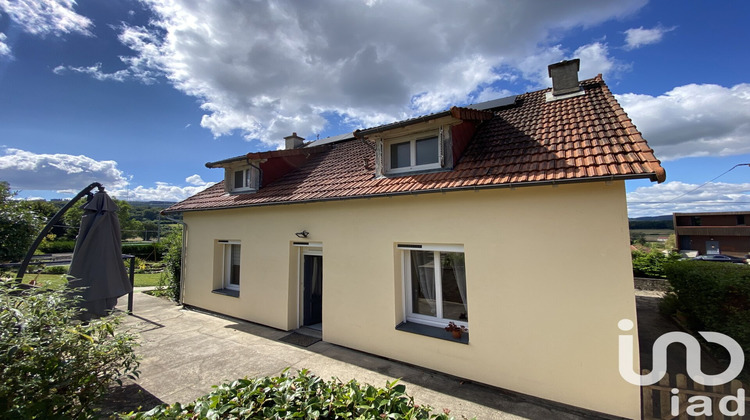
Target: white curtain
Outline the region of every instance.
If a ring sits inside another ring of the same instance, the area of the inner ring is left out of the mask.
[[[412,264],[418,276],[418,282],[420,290],[430,308],[430,315],[436,315],[435,273],[435,268],[434,253],[427,251],[411,251]],[[417,308],[413,308],[414,312],[423,313]],[[416,303],[419,301],[415,299]]]
[[[461,299],[464,307],[464,313],[468,316],[468,312],[466,294],[466,281],[465,268],[464,255],[461,253],[454,253],[452,252],[447,254],[451,262],[452,267]]]

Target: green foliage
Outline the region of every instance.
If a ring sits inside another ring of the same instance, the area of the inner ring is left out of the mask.
[[[659,278],[667,278],[664,269],[665,264],[677,261],[681,258],[680,253],[672,252],[665,254],[657,250],[653,250],[647,253],[639,250],[632,250],[632,263],[634,276],[638,277]]]
[[[66,253],[73,252],[75,247],[75,241],[71,240],[59,240],[51,241],[43,240],[38,249],[44,253],[48,254],[55,253]]]
[[[673,229],[674,227],[672,218],[668,217],[667,219],[663,220],[629,220],[629,229]]]
[[[669,304],[686,315],[691,328],[698,330],[716,331],[730,336],[742,346],[746,354],[746,360],[750,360],[750,266],[724,263],[697,261],[681,261],[666,265],[666,271],[672,290],[668,296]],[[663,310],[670,311],[669,307],[663,306]]]
[[[151,243],[130,243],[122,244],[122,253],[136,256],[138,258],[149,261],[158,261],[164,251],[165,247],[163,243],[153,242]]]
[[[77,321],[78,311],[75,307],[76,302],[69,291],[38,288],[21,289],[10,282],[0,281],[0,418],[88,418],[94,415],[92,404],[105,393],[112,382],[120,382],[124,376],[135,378],[138,374],[138,364],[133,348],[136,339],[128,334],[114,332],[120,320],[112,316],[85,324]]]
[[[54,266],[46,266],[42,271],[43,274],[67,274],[69,270],[70,266],[68,265],[58,265]]]
[[[630,241],[631,245],[635,244],[644,245],[646,244],[646,236],[644,233],[640,232],[631,232],[630,235]]]
[[[6,182],[0,181],[0,262],[13,262],[22,260],[25,255],[28,251],[43,225],[42,219],[31,209],[28,208],[23,204],[12,199],[15,195]]]
[[[182,258],[182,250],[183,234],[182,229],[177,228],[171,230],[169,234],[165,237],[164,242],[165,251],[163,255],[163,261],[165,268],[160,281],[161,288],[165,290],[168,297],[175,301],[179,301],[180,297],[181,268]]]
[[[325,381],[305,370],[300,370],[295,378],[285,372],[277,377],[265,377],[253,379],[242,379],[216,386],[212,392],[184,406],[179,403],[158,406],[150,411],[125,415],[125,419],[233,419],[375,419],[435,419],[446,420],[451,418],[446,413],[432,414],[429,406],[417,406],[412,397],[405,393],[405,386],[395,381],[386,383],[385,389],[359,383],[354,380],[344,383],[336,379]]]

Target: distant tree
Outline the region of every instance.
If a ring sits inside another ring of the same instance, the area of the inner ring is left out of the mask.
[[[665,243],[665,249],[668,250],[673,250],[677,249],[676,241],[676,237],[675,234],[670,234],[667,239]]]
[[[154,221],[152,220],[157,220],[159,216],[159,210],[157,209],[152,208],[148,208],[143,211],[142,215],[143,219],[149,220]]]
[[[19,201],[13,200],[16,193],[11,191],[8,183],[0,180],[0,261],[6,262],[19,261],[23,258],[30,247],[35,237],[39,232],[42,226],[42,220],[35,212],[27,208]]]
[[[631,232],[630,237],[630,241],[632,245],[638,244],[639,245],[645,245],[646,243],[646,236],[644,233],[640,232]]]

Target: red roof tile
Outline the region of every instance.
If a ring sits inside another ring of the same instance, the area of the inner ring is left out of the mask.
[[[500,109],[488,120],[489,112],[454,107],[453,113],[468,119],[485,119],[453,169],[443,172],[382,178],[374,177],[374,148],[366,140],[356,139],[331,144],[317,150],[300,167],[252,194],[228,195],[221,182],[169,208],[167,212],[188,211],[362,197],[467,188],[498,187],[527,183],[592,181],[613,178],[647,178],[661,182],[665,179],[665,172],[649,147],[601,79],[597,77],[582,82],[585,95],[549,102],[545,102],[545,90],[518,95],[515,106]],[[275,151],[254,153],[252,157],[272,157],[300,152]]]

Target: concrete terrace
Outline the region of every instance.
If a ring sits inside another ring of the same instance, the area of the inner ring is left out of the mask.
[[[495,388],[463,381],[458,378],[319,341],[306,348],[278,341],[291,333],[251,323],[184,308],[163,299],[135,292],[134,315],[125,316],[124,327],[139,334],[141,346],[138,351],[142,358],[140,379],[126,385],[127,393],[141,395],[142,410],[147,410],[160,400],[165,403],[188,402],[211,391],[212,385],[244,377],[273,376],[290,366],[292,372],[305,368],[325,379],[336,377],[343,381],[351,379],[381,387],[399,377],[417,403],[431,405],[436,412],[447,408],[455,418],[500,419],[567,419],[596,418],[589,413],[541,400],[514,394]],[[136,409],[120,406],[116,397],[105,409],[114,411]],[[117,308],[125,309],[128,298],[122,297]]]

